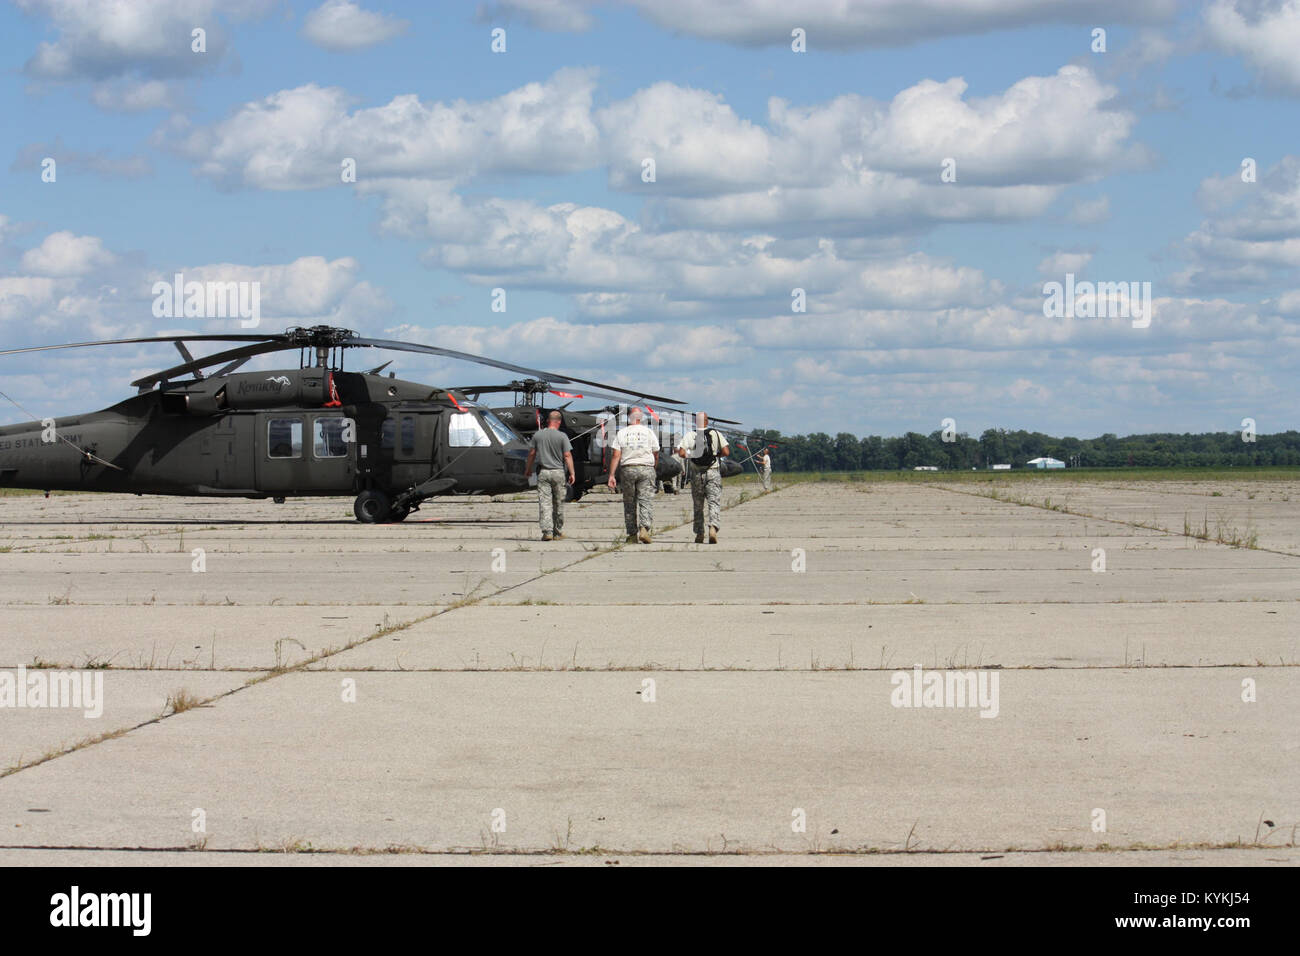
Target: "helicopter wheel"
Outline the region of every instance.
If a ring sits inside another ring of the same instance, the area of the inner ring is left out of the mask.
[[[367,489],[359,494],[354,503],[354,513],[358,521],[365,523],[378,523],[387,520],[390,514],[390,499],[384,492],[374,489]]]
[[[389,514],[386,520],[390,522],[400,522],[405,520],[411,512],[411,508],[408,504],[401,506],[394,506],[390,508]]]

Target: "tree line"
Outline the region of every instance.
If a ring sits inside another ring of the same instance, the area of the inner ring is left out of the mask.
[[[822,471],[907,470],[928,465],[944,470],[986,469],[996,464],[1010,464],[1013,469],[1023,469],[1031,458],[1050,457],[1066,462],[1068,467],[1211,467],[1265,465],[1300,465],[1300,432],[1293,430],[1271,435],[1246,435],[1241,432],[1189,434],[1157,433],[1121,437],[1108,433],[1092,439],[1061,437],[1021,430],[987,429],[977,439],[965,433],[948,434],[938,431],[925,435],[913,431],[897,437],[866,436],[860,438],[844,431],[834,436],[821,432],[783,437],[779,431],[756,431],[755,436],[780,443],[771,452],[774,471]],[[733,456],[745,457],[744,449],[734,449]],[[752,450],[758,448],[758,440],[746,442]]]

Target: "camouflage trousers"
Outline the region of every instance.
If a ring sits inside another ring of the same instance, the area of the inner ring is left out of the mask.
[[[706,505],[707,507],[707,526],[720,527],[720,520],[722,484],[720,470],[712,468],[702,472],[692,468],[690,478],[694,510],[693,527],[695,534],[703,534],[706,530]]]
[[[635,535],[639,528],[652,529],[656,478],[656,472],[652,466],[640,465],[619,466],[617,480],[623,496],[625,526],[626,534]]]
[[[565,471],[561,469],[543,469],[538,472],[537,484],[539,507],[539,522],[542,533],[554,533],[562,531],[564,520],[563,510],[567,487]]]

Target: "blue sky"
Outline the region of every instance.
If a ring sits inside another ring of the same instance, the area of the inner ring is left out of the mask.
[[[235,319],[154,319],[151,286],[179,271],[199,280],[260,282],[263,330],[322,323],[437,344],[687,399],[720,415],[790,432],[928,433],[952,416],[962,432],[1014,426],[1085,437],[1105,432],[1234,430],[1248,416],[1266,433],[1298,427],[1300,211],[1300,0],[907,2],[840,3],[530,0],[493,4],[274,3],[265,0],[90,3],[24,0],[0,8],[5,161],[0,163],[0,334],[7,348],[182,329],[241,332]],[[129,395],[128,378],[173,362],[170,345],[0,358],[0,388],[41,416],[83,412]],[[1150,282],[1155,305],[1149,329],[1120,318],[1044,317],[1042,285],[1070,272],[1093,282]],[[402,376],[444,385],[494,379],[489,370],[401,355],[394,364]],[[791,312],[792,288],[806,289],[807,312]],[[340,181],[344,157],[357,160],[357,182]],[[806,30],[808,52],[791,51],[792,29]],[[206,29],[206,52],[190,50],[193,27]],[[656,160],[656,182],[639,181],[643,159]],[[939,181],[943,159],[956,160],[956,182]],[[491,52],[494,28],[506,30],[506,53]],[[56,181],[41,182],[42,159],[56,160]],[[496,287],[508,293],[505,313],[489,308]],[[1255,182],[1241,182],[1245,157],[1258,166]],[[1106,52],[1092,51],[1094,28],[1105,29]],[[0,421],[27,417],[6,405]]]

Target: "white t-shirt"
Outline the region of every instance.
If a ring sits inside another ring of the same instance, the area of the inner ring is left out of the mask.
[[[653,431],[644,425],[629,425],[619,430],[612,443],[612,448],[621,451],[620,465],[654,465],[654,454],[660,450],[660,444],[658,438]]]
[[[697,440],[697,431],[690,431],[684,436],[679,444],[678,448],[685,451],[688,459],[694,459],[700,457],[704,451],[703,435],[700,433],[699,448],[696,448]],[[729,450],[726,440],[721,433],[714,430],[713,452],[720,457],[721,452]],[[720,469],[719,458],[715,458],[712,469]]]

